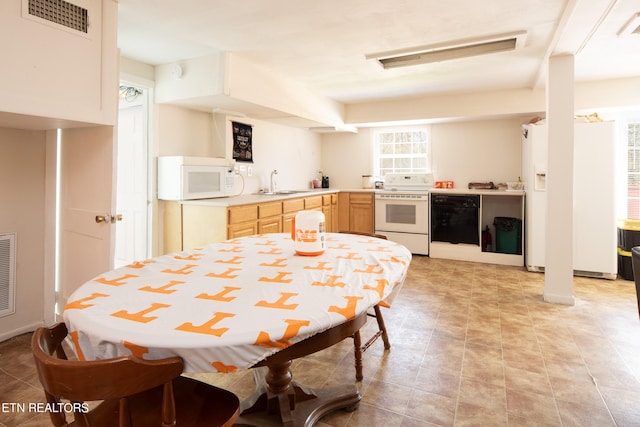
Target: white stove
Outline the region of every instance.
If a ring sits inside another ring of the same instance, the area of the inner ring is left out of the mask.
[[[428,191],[433,188],[434,184],[433,174],[429,173],[399,174],[400,173],[386,174],[384,189],[375,191],[375,233],[387,236],[388,239],[404,245],[414,254],[429,255],[429,196]]]
[[[384,188],[383,192],[395,191],[422,192],[430,190],[434,187],[434,178],[432,173],[415,173],[409,174],[391,173],[385,175]]]

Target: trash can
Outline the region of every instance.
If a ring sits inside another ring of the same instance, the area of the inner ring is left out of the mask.
[[[625,219],[623,220],[618,220],[618,227],[617,231],[618,239],[618,247],[627,252],[630,252],[633,247],[640,246],[640,220]]]
[[[626,219],[618,220],[617,236],[618,244],[618,275],[627,280],[634,280],[634,271],[632,268],[632,249],[635,247],[640,246],[640,220]]]
[[[621,247],[618,247],[618,275],[622,277],[623,279],[633,281],[634,279],[634,275],[632,261],[632,252],[623,250]]]
[[[496,252],[508,254],[522,254],[522,223],[521,219],[508,217],[495,217],[493,224],[496,230]]]

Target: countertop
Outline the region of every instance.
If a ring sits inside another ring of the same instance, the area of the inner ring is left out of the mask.
[[[375,189],[344,189],[320,188],[319,189],[297,190],[298,192],[291,194],[264,195],[260,194],[243,194],[222,198],[204,199],[179,201],[180,204],[189,205],[220,207],[227,207],[268,202],[327,194],[342,192],[375,192]],[[515,191],[499,190],[487,190],[456,188],[450,189],[434,189],[429,190],[429,193],[436,194],[445,194],[462,195],[466,194],[479,195],[518,196],[522,197],[526,194],[524,190]]]
[[[291,194],[263,195],[261,194],[243,194],[229,197],[221,198],[180,201],[179,204],[189,205],[227,207],[251,204],[290,199],[342,192],[373,192],[373,189],[342,189],[320,188],[318,189],[294,190],[299,192]]]
[[[447,194],[462,195],[466,194],[477,195],[488,195],[511,196],[519,196],[521,197],[525,195],[525,190],[500,190],[478,189],[454,188],[453,189],[435,188],[430,190],[429,189],[429,193],[436,194]]]

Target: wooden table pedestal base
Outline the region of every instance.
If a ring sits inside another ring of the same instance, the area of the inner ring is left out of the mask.
[[[311,427],[323,416],[332,411],[343,408],[349,411],[357,409],[361,397],[355,384],[348,384],[314,390],[302,386],[292,380],[291,365],[293,359],[307,355],[331,346],[346,338],[350,337],[366,323],[366,311],[354,318],[295,344],[271,356],[254,366],[254,374],[256,389],[252,395],[241,404],[241,415],[235,426],[250,425],[260,427],[280,426],[291,427]]]

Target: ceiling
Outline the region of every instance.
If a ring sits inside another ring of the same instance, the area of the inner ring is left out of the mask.
[[[305,85],[317,93],[346,104],[403,97],[486,90],[544,87],[547,58],[552,54],[575,53],[575,81],[586,81],[640,76],[640,34],[617,34],[640,10],[640,4],[635,0],[493,0],[485,2],[473,0],[328,0],[309,2],[297,0],[246,0],[239,2],[213,0],[119,0],[118,44],[123,56],[153,65],[165,64],[225,51],[240,55]],[[368,54],[521,31],[526,32],[525,47],[512,51],[385,70],[373,59],[365,59]]]

